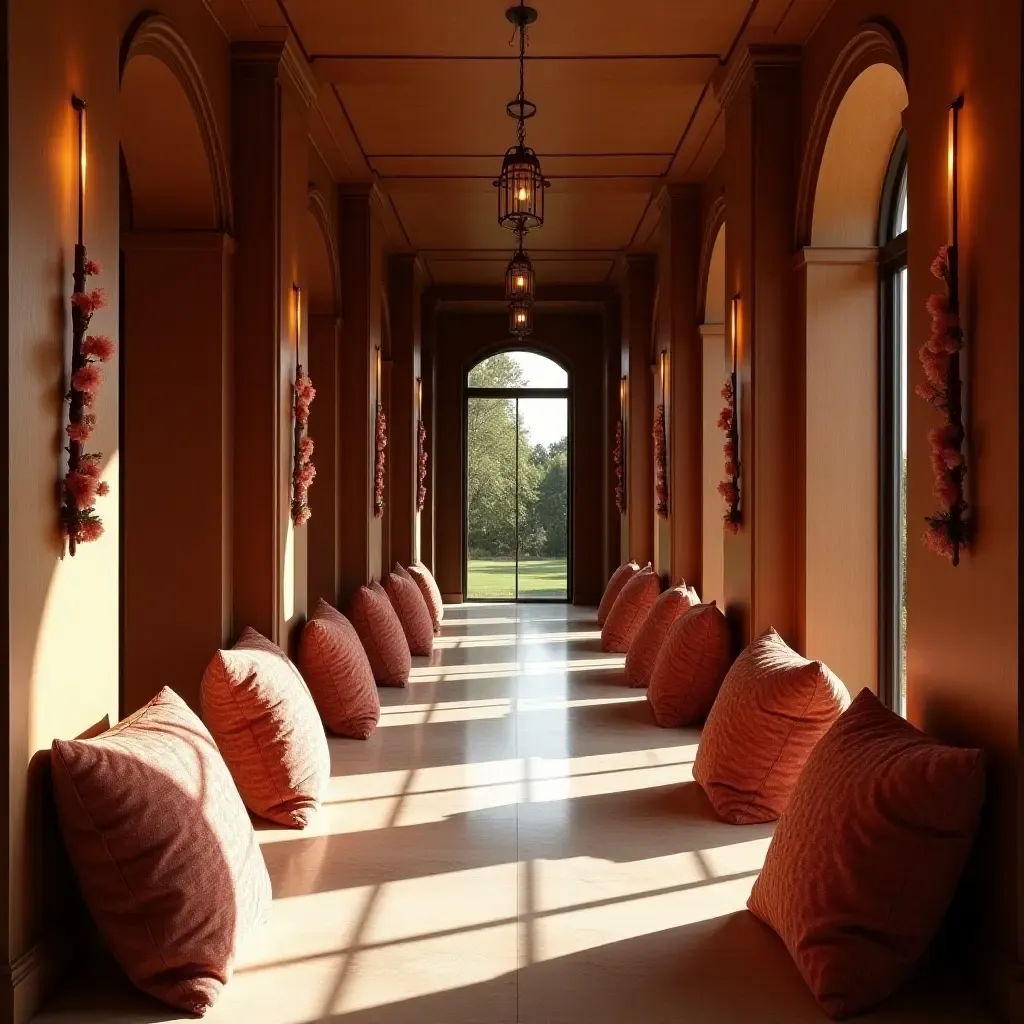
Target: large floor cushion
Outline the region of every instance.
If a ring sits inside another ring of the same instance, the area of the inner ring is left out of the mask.
[[[729,670],[703,730],[693,771],[694,777],[707,794],[718,816],[733,824],[773,821],[782,814],[811,750],[850,702],[845,685],[820,661],[809,661],[790,649],[774,629],[770,629],[748,646]]]
[[[909,976],[944,917],[975,835],[984,794],[983,752],[945,746],[923,734],[883,706],[874,695],[865,689],[813,750],[779,824],[749,901],[750,910],[779,934],[821,1007],[836,1020],[865,1011],[892,994]]]
[[[354,627],[343,615],[325,601],[319,600],[313,616],[304,627],[299,646],[299,667],[312,695],[326,728],[337,735],[364,740],[375,730],[380,718],[380,700],[369,661]]]
[[[217,651],[204,673],[201,690],[203,716],[220,749],[246,806],[255,814],[284,826],[304,828],[315,814],[330,776],[330,758],[324,729],[310,692],[298,671],[279,647],[249,627],[232,649]]]
[[[444,615],[444,606],[441,593],[431,572],[426,566],[419,562],[414,562],[408,568],[408,572],[418,586],[430,611],[435,635],[439,635]]]
[[[367,655],[375,679],[378,685],[403,687],[407,685],[411,671],[411,653],[400,621],[384,589],[378,583],[374,582],[367,586],[360,587],[352,599],[349,609],[349,616]]]
[[[405,578],[395,573],[391,573],[382,581],[383,587],[399,619],[411,653],[418,656],[429,656],[433,650],[434,635],[432,616],[425,600],[417,584],[411,578]]]
[[[603,651],[613,653],[627,653],[634,638],[653,607],[660,593],[661,586],[660,579],[651,567],[647,567],[634,575],[623,587],[602,628],[601,645]]]
[[[625,663],[625,679],[628,686],[635,687],[647,687],[655,662],[672,624],[692,607],[700,603],[697,592],[683,583],[664,592],[657,599],[647,617],[636,634],[628,650]]]
[[[635,562],[631,561],[618,567],[612,575],[601,598],[597,614],[597,622],[599,626],[603,626],[616,600],[625,584],[640,570],[640,566]]]
[[[108,731],[88,740],[55,740],[52,745],[52,784],[61,831],[87,906],[103,938],[130,979],[141,989],[185,1013],[203,1015],[229,980],[238,944],[268,917],[271,899],[270,880],[246,810],[213,740],[201,721],[174,692],[165,687],[149,704]]]
[[[651,677],[647,697],[658,725],[669,728],[690,725],[703,721],[710,712],[731,663],[731,640],[727,619],[713,602],[691,608],[673,622],[658,655]]]

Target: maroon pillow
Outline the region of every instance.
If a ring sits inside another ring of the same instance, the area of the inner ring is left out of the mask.
[[[386,593],[378,583],[374,582],[367,586],[361,587],[353,597],[349,609],[349,617],[366,652],[374,677],[378,684],[403,687],[407,685],[411,670],[411,653],[399,619]]]

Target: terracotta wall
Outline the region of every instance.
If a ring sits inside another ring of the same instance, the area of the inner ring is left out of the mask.
[[[502,348],[528,347],[549,355],[569,367],[572,394],[572,547],[573,601],[579,604],[598,604],[606,580],[605,567],[599,555],[606,527],[604,520],[615,512],[612,497],[604,486],[603,465],[608,453],[603,443],[607,428],[604,415],[605,365],[593,355],[604,348],[604,326],[601,311],[559,312],[537,309],[534,332],[526,346],[508,341],[506,312],[491,313],[446,311],[438,315],[436,339],[436,442],[434,447],[436,494],[434,573],[446,601],[462,601],[464,467],[463,462],[463,389],[466,371],[483,357]]]

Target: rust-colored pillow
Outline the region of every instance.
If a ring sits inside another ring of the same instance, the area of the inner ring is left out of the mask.
[[[640,566],[635,562],[631,561],[618,567],[610,578],[600,602],[597,613],[597,622],[599,626],[603,626],[617,598],[628,581],[640,571]]]
[[[435,635],[439,635],[444,614],[444,607],[441,593],[431,572],[421,562],[414,562],[408,568],[408,572],[418,586],[430,612]]]
[[[700,722],[709,714],[731,663],[731,643],[727,619],[713,602],[707,605],[698,605],[690,609],[673,623],[657,658],[652,674],[647,694],[657,725],[664,727],[679,727]]]
[[[671,588],[660,595],[629,646],[625,663],[625,679],[628,686],[635,687],[646,687],[649,683],[656,659],[673,623],[690,609],[700,603],[697,592],[684,583]]]
[[[384,589],[375,581],[368,586],[361,587],[352,598],[349,610],[349,617],[359,637],[367,656],[376,682],[381,685],[403,687],[407,685],[411,670],[411,652],[400,621]]]
[[[108,731],[87,740],[55,740],[52,745],[52,785],[61,831],[86,904],[101,934],[129,978],[143,991],[188,1014],[203,1015],[230,979],[238,943],[267,919],[272,896],[269,877],[246,810],[213,740],[201,721],[174,692],[166,687],[144,707]]]
[[[398,562],[396,561],[391,572],[409,581],[414,582],[412,575]]]
[[[634,638],[646,619],[660,593],[661,585],[660,578],[649,566],[635,574],[623,587],[602,628],[601,645],[603,651],[614,653],[627,653]]]
[[[849,695],[843,683],[821,661],[810,662],[791,650],[772,628],[748,646],[729,670],[703,730],[693,769],[694,779],[701,785],[718,815],[727,822],[742,824],[775,820],[782,814],[811,750],[849,704]]]
[[[299,672],[280,648],[251,628],[247,628],[232,649],[218,651],[205,670],[201,687],[202,713],[247,807],[255,814],[284,826],[304,828],[314,816],[330,775],[330,758],[324,729],[310,693]]]
[[[428,656],[432,653],[434,636],[432,617],[419,588],[414,581],[393,573],[383,580],[383,587],[399,619],[411,653],[418,656]]]
[[[773,837],[762,872],[755,883],[748,904],[752,912],[779,934],[819,1004],[835,1020],[866,1011],[893,993],[907,979],[935,933],[949,905],[977,829],[985,787],[982,751],[943,746],[888,710],[867,690],[863,690],[813,750]]]
[[[324,724],[333,734],[364,740],[375,730],[380,716],[380,701],[370,665],[357,633],[349,621],[328,603],[320,599],[313,616],[304,626],[299,647],[299,668],[309,688]]]

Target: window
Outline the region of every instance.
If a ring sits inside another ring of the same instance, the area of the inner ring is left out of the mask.
[[[883,189],[880,223],[880,432],[881,451],[880,510],[880,687],[882,697],[895,712],[906,714],[906,560],[907,546],[906,463],[907,441],[907,306],[908,284],[907,255],[908,220],[906,136],[901,133],[894,148]]]

